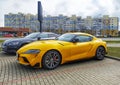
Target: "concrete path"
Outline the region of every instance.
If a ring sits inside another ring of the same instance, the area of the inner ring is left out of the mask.
[[[108,47],[120,47],[120,43],[111,43],[113,44],[108,43],[107,46]]]

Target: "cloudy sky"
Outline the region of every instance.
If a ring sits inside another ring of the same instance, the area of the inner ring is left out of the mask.
[[[75,15],[85,17],[88,16],[99,17],[103,15],[108,15],[112,17],[115,16],[115,17],[119,17],[120,20],[120,0],[41,0],[41,1],[43,8],[44,12],[42,13],[45,15],[57,15],[61,14],[69,16],[73,14],[77,14]],[[4,26],[4,14],[12,13],[16,13],[21,12],[26,14],[29,13],[33,14],[37,14],[37,2],[40,0],[0,0],[0,11],[1,9],[0,16],[0,27],[3,26]]]

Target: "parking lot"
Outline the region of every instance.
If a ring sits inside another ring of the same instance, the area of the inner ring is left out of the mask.
[[[80,61],[69,63],[62,65],[57,68],[53,70],[36,69],[34,68],[23,66],[17,63],[16,60],[16,56],[14,55],[9,55],[1,53],[0,54],[0,85],[120,85],[120,63],[119,61],[106,58],[102,61],[93,60],[93,59],[88,60]]]

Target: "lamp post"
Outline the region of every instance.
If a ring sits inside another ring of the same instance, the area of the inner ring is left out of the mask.
[[[40,1],[38,1],[38,20],[40,24],[40,27],[39,32],[42,32],[42,22],[43,18],[42,13],[42,6]]]

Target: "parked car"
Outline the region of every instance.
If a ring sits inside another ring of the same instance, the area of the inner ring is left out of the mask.
[[[94,58],[99,60],[103,60],[105,55],[107,52],[106,42],[102,41],[102,39],[96,38],[96,37],[89,34],[83,33],[67,33],[62,35],[56,40],[40,41],[38,41],[34,42],[27,45],[21,48],[17,51],[17,57],[18,63],[22,64],[23,65],[27,65],[38,68],[41,67],[45,68],[46,69],[53,69],[57,67],[61,64],[63,64],[70,61],[82,59],[93,58],[94,56]]]
[[[14,35],[12,34],[7,34],[3,35],[3,37],[14,37]]]
[[[21,47],[27,44],[37,40],[38,39],[43,40],[54,39],[60,35],[53,33],[49,32],[45,32],[39,33],[41,32],[35,32],[37,33],[32,33],[25,37],[24,38],[10,39],[3,42],[1,48],[2,46],[2,51],[8,53],[16,53],[17,50]]]

